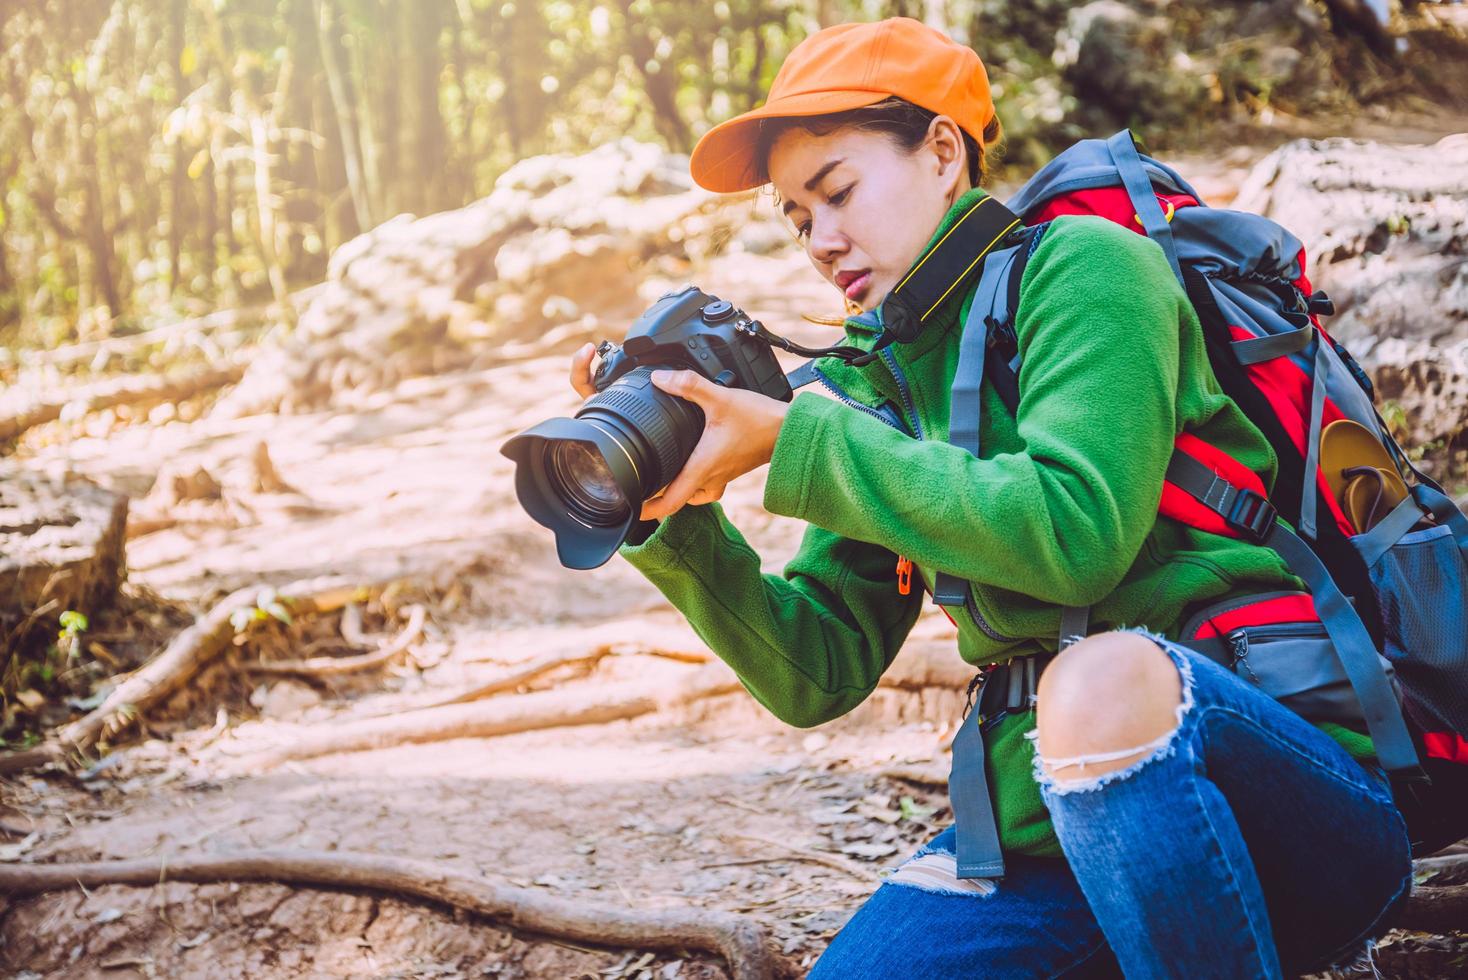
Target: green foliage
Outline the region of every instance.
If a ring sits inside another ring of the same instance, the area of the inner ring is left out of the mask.
[[[275,590],[266,588],[260,592],[254,606],[241,607],[232,612],[230,618],[231,626],[237,634],[243,633],[255,624],[273,619],[287,626],[292,624],[293,620],[285,602],[277,594]]]

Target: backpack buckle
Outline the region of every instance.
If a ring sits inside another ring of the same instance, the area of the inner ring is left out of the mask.
[[[1228,526],[1246,535],[1256,543],[1262,542],[1272,530],[1277,520],[1278,515],[1276,510],[1266,497],[1248,489],[1239,489],[1227,513],[1222,515]]]

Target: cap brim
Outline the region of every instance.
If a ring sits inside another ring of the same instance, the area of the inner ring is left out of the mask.
[[[890,97],[890,92],[843,91],[797,94],[771,101],[756,109],[719,124],[704,134],[695,147],[690,157],[690,172],[696,183],[709,190],[721,193],[732,193],[760,186],[769,181],[762,160],[756,160],[759,124],[764,119],[813,116],[855,109],[874,104]]]

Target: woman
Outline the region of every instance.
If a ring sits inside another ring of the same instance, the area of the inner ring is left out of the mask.
[[[1176,434],[1192,431],[1271,481],[1276,463],[1264,439],[1213,380],[1197,318],[1155,244],[1099,217],[1056,218],[1027,260],[1015,320],[1023,393],[1013,416],[985,385],[979,456],[947,443],[950,390],[973,284],[942,299],[920,334],[861,367],[823,360],[823,371],[855,403],[888,409],[905,431],[831,399],[803,392],[788,404],[674,371],[654,375],[659,387],[701,405],[707,428],[686,467],[642,515],[662,522],[645,542],[622,551],[678,608],[767,708],[791,725],[814,726],[850,710],[871,692],[921,611],[922,590],[900,590],[896,556],[905,555],[928,587],[940,571],[970,582],[966,609],[957,615],[961,655],[976,666],[1054,652],[1064,607],[1089,606],[1093,634],[1059,653],[1040,677],[1035,711],[1014,710],[986,723],[989,781],[1007,873],[999,880],[957,876],[951,827],[889,877],[834,940],[812,977],[1041,977],[1078,975],[1276,977],[1351,959],[1380,930],[1411,884],[1408,837],[1364,735],[1309,724],[1217,665],[1174,642],[1189,614],[1217,601],[1298,587],[1273,551],[1157,518],[1157,501]],[[695,180],[718,192],[771,184],[817,271],[868,313],[846,320],[846,343],[871,349],[881,331],[880,302],[982,198],[983,156],[1000,132],[983,67],[972,51],[909,19],[828,28],[803,41],[784,62],[765,106],[710,130],[691,157]],[[759,559],[715,504],[729,481],[768,462],[765,507],[811,525],[783,576],[761,575]],[[572,357],[572,385],[589,397],[591,348]]]

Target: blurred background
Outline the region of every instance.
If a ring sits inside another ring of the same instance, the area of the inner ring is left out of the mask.
[[[973,46],[987,64],[1006,137],[990,189],[1002,198],[1070,142],[1130,127],[1215,205],[1272,216],[1306,243],[1312,281],[1336,302],[1327,327],[1372,373],[1381,411],[1417,463],[1465,500],[1468,479],[1468,5],[1430,0],[555,0],[0,0],[0,973],[17,976],[799,977],[888,870],[948,823],[947,752],[969,678],[948,620],[930,608],[871,697],[848,715],[809,732],[786,727],[760,708],[657,591],[619,558],[590,573],[561,568],[550,535],[520,510],[501,445],[519,430],[579,406],[566,377],[570,353],[586,341],[617,340],[662,292],[693,281],[803,344],[835,343],[842,297],[813,270],[765,191],[713,196],[690,183],[686,153],[709,126],[758,104],[787,52],[820,26],[906,14]],[[1420,920],[1376,949],[1378,976],[1458,976],[1468,949],[1468,844],[1417,875],[1457,918]],[[732,483],[720,506],[774,574],[796,550],[804,527],[763,510],[763,469]],[[336,862],[408,856],[426,864],[415,892],[400,877],[346,890],[302,882],[266,852],[285,849]],[[142,888],[116,883],[11,895],[43,863],[149,861]],[[573,936],[463,899],[489,881],[516,910],[557,902],[591,925]],[[252,869],[253,883],[178,879],[223,854]],[[766,940],[763,967],[717,939],[733,920]],[[471,882],[441,903],[445,874]]]
[[[974,46],[989,66],[1012,167],[1033,168],[1075,138],[1128,125],[1170,149],[1197,143],[1220,126],[1289,116],[1342,121],[1431,111],[1464,98],[1462,40],[1442,29],[1461,10],[1429,1],[1388,9],[1382,0],[1111,0],[1083,3],[1072,0],[719,0],[713,3],[474,0],[411,3],[388,0],[70,0],[64,4],[10,0],[0,12],[0,205],[0,338],[7,346],[56,344],[137,330],[175,317],[272,299],[323,277],[328,256],[342,243],[400,213],[427,214],[476,201],[516,161],[545,153],[580,153],[626,135],[683,153],[710,125],[759,104],[785,53],[812,29],[850,19],[915,16]]]

